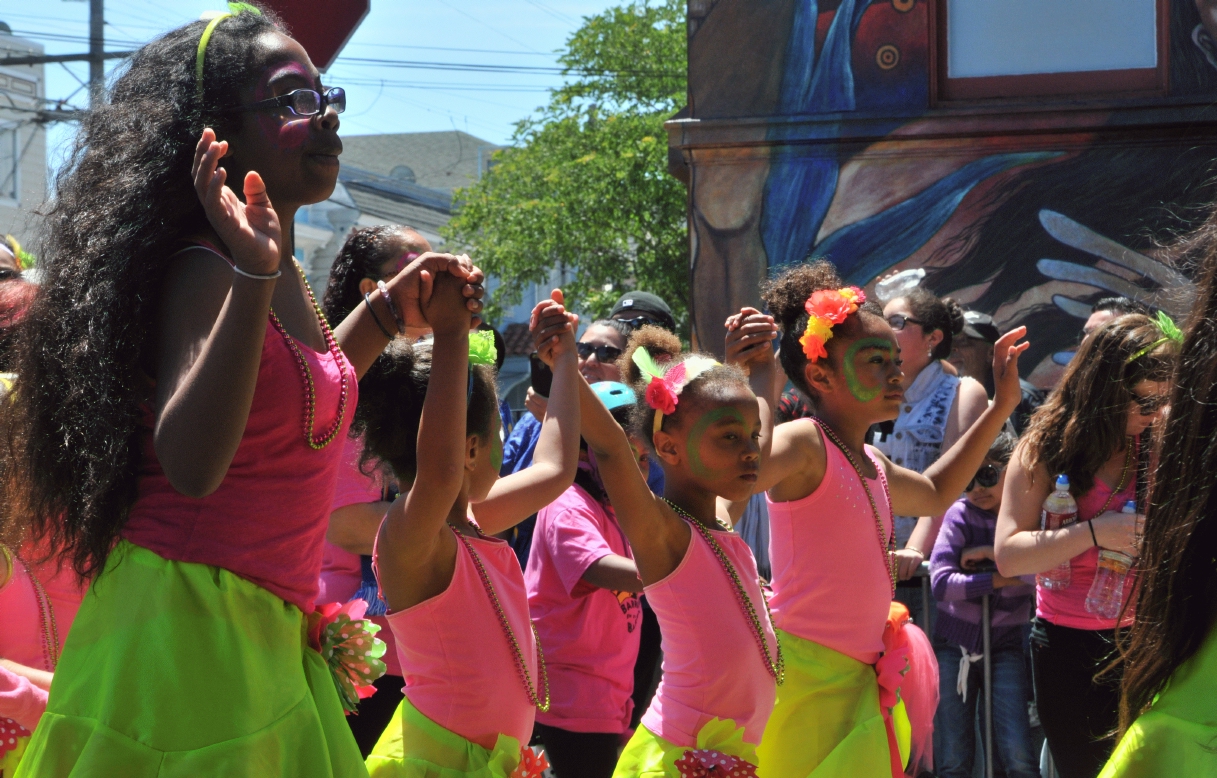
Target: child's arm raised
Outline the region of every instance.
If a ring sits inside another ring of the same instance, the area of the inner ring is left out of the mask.
[[[759,465],[763,471],[772,449],[775,420],[775,358],[771,343],[778,335],[778,329],[772,317],[754,308],[746,307],[726,320],[724,363],[737,366],[748,373],[750,387],[758,399],[761,424]],[[748,500],[733,502],[718,498],[719,514],[726,513],[732,525],[742,516]]]
[[[455,557],[455,540],[443,526],[453,513],[464,486],[468,445],[466,422],[469,369],[469,332],[471,316],[461,292],[464,281],[450,275],[436,278],[433,293],[424,310],[434,333],[431,369],[419,426],[415,487],[391,506],[379,533],[377,553],[378,579],[391,610],[405,609],[443,591],[450,581]]]
[[[922,474],[896,465],[880,454],[888,478],[893,512],[898,515],[924,516],[941,514],[957,499],[983,462],[986,454],[1009,416],[1021,401],[1021,387],[1019,383],[1018,356],[1030,346],[1027,342],[1016,343],[1026,332],[1025,327],[1019,327],[1001,337],[994,346],[993,370],[996,393],[993,403],[953,446]]]
[[[572,483],[578,466],[580,431],[579,373],[573,326],[539,340],[538,312],[552,309],[564,316],[562,292],[554,289],[551,301],[540,302],[534,310],[532,329],[540,357],[553,371],[553,380],[540,434],[531,466],[497,480],[485,500],[473,505],[473,515],[485,533],[496,534],[508,529],[557,499]]]

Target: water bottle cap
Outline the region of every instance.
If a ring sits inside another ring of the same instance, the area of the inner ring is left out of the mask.
[[[1061,474],[1057,476],[1055,485],[1057,490],[1068,490],[1070,486],[1069,480],[1067,474]]]
[[[1136,514],[1136,504],[1134,500],[1127,501],[1122,510],[1123,513],[1128,514]]]

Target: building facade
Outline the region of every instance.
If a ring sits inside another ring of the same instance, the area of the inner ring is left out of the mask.
[[[0,67],[0,235],[11,234],[23,245],[32,244],[37,225],[34,219],[34,210],[45,200],[47,176],[45,126],[39,120],[44,104],[44,65]],[[12,35],[7,26],[0,22],[0,57],[42,55],[43,47],[37,43]]]

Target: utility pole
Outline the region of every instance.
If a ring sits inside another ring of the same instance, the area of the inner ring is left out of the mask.
[[[99,106],[104,96],[105,77],[104,60],[104,0],[89,0],[89,80],[90,108],[95,108]]]

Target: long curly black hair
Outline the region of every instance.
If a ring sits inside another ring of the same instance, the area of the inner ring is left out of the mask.
[[[364,301],[358,285],[365,278],[380,279],[380,270],[384,263],[394,258],[394,251],[403,244],[408,251],[421,253],[429,248],[422,237],[413,228],[396,225],[377,225],[353,230],[338,253],[332,266],[322,302],[323,311],[329,322],[335,326]]]
[[[15,402],[5,407],[8,439],[0,458],[0,535],[13,543],[29,537],[50,541],[48,547],[64,553],[81,577],[100,572],[134,502],[139,468],[141,407],[151,400],[157,299],[169,258],[182,241],[208,223],[190,175],[194,151],[204,126],[213,126],[221,138],[239,129],[240,113],[226,111],[237,104],[239,91],[258,74],[257,36],[280,29],[277,17],[265,10],[261,15],[245,11],[218,24],[207,48],[201,101],[195,78],[196,47],[207,22],[198,21],[169,32],[140,49],[114,83],[108,98],[84,117],[67,163],[55,179],[55,198],[46,204],[38,254],[43,276],[41,290],[22,325],[17,348]]]

